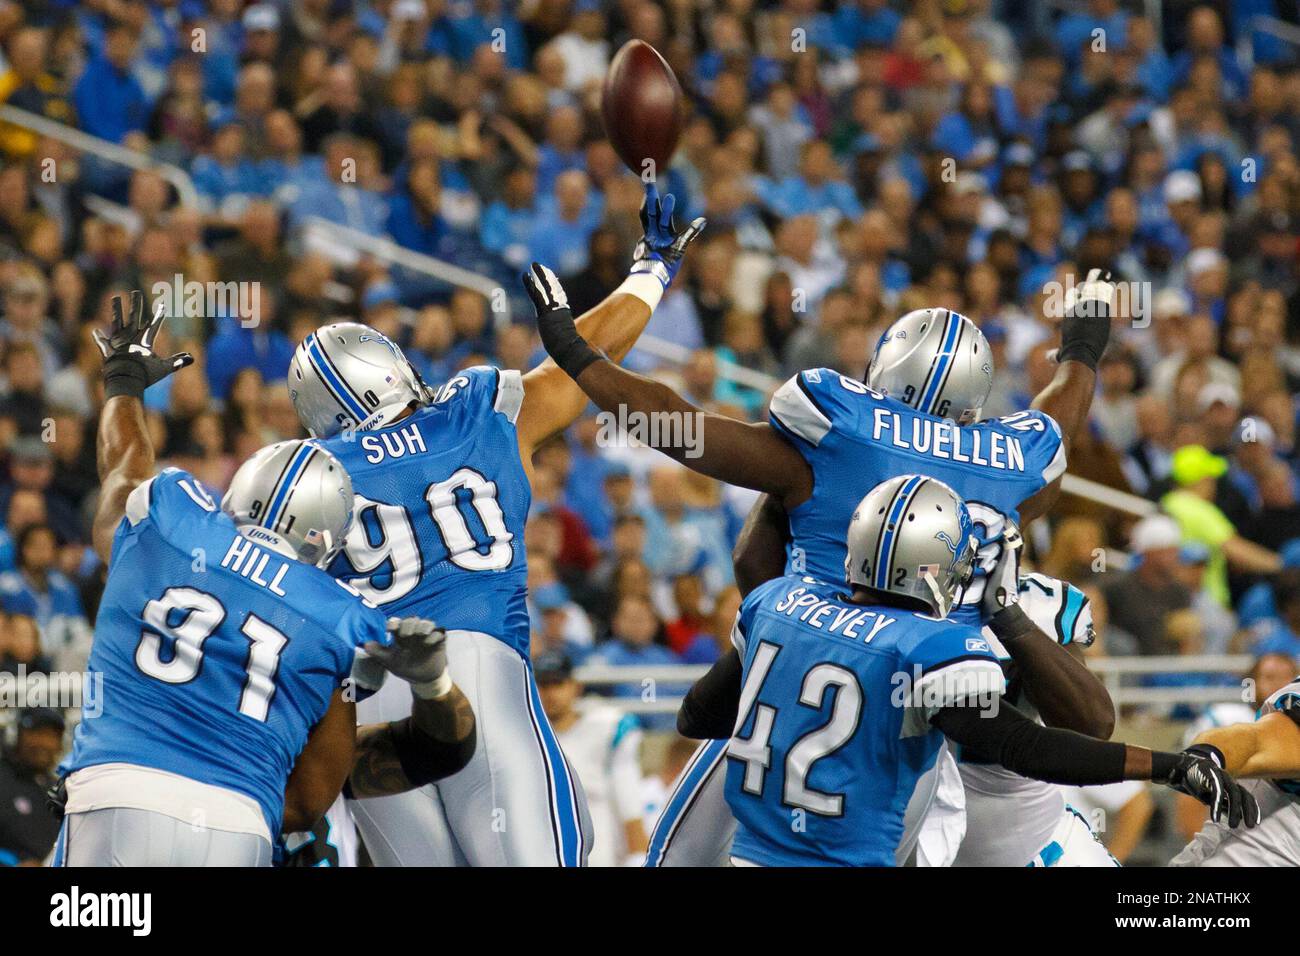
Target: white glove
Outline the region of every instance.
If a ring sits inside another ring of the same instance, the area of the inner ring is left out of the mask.
[[[1074,285],[1067,291],[1064,301],[1065,314],[1077,310],[1080,304],[1092,301],[1104,303],[1108,308],[1113,306],[1116,292],[1115,284],[1110,281],[1108,272],[1103,276],[1102,270],[1094,268],[1088,272],[1083,282]],[[1093,314],[1084,311],[1082,314]]]
[[[390,645],[382,645],[377,642],[368,642],[364,647],[366,654],[380,662],[387,671],[411,684],[413,694],[425,700],[444,696],[452,689],[453,683],[447,671],[446,632],[433,622],[425,619],[410,617],[387,619],[387,631],[393,637]]]
[[[382,662],[370,655],[363,648],[356,651],[350,677],[353,702],[361,702],[380,690],[389,673]]]
[[[997,563],[987,576],[981,606],[982,617],[986,621],[999,612],[1019,603],[1019,574],[1023,544],[1023,539],[1017,525],[1008,518],[1004,526],[1001,545],[1001,552]]]

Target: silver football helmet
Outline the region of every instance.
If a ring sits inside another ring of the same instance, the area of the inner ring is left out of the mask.
[[[412,404],[430,401],[430,391],[399,347],[380,332],[359,323],[343,322],[327,325],[308,336],[296,349],[288,371],[288,390],[301,423],[313,437],[326,438],[347,430],[369,430],[387,425]]]
[[[946,618],[961,587],[970,579],[978,540],[965,502],[948,486],[935,479],[917,475],[904,475],[881,482],[864,497],[855,510],[847,534],[846,574],[849,583],[875,592],[908,599],[908,603],[919,602],[936,616]]]
[[[340,550],[353,519],[354,497],[350,476],[335,457],[313,441],[289,440],[270,445],[254,453],[237,471],[222,501],[222,509],[231,516],[243,535],[278,552],[319,567],[325,567]]]
[[[984,335],[969,318],[946,309],[934,308],[913,311],[901,317],[884,333],[876,347],[867,372],[865,384],[922,412],[954,420],[961,426],[979,420],[982,408],[991,390],[993,378],[993,361],[990,347]]]

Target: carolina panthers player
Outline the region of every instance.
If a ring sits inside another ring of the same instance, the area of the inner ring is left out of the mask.
[[[1067,804],[1061,788],[1009,772],[1000,766],[978,760],[974,755],[961,754],[959,765],[965,796],[965,832],[953,866],[1034,866],[1091,867],[1119,865],[1091,829],[1085,818]],[[1018,604],[1031,621],[1063,647],[1087,648],[1095,639],[1090,601],[1082,591],[1063,581],[1035,572],[1018,574]],[[1032,685],[1025,681],[1015,658],[987,625],[982,631],[1003,668],[1007,683],[1004,699],[1031,717],[1057,727],[1063,701],[1049,693],[1040,693],[1053,683],[1045,680]],[[1011,529],[1003,546],[1019,548],[1019,535]],[[1092,735],[1106,740],[1113,726],[1113,709],[1105,732]],[[1005,561],[997,567],[1014,574],[1015,562]],[[1010,579],[1001,586],[1013,587]],[[1106,722],[1105,713],[1097,721]]]
[[[343,322],[322,328],[299,345],[288,372],[290,393],[302,424],[341,460],[353,478],[359,520],[330,569],[384,609],[429,615],[448,628],[451,675],[470,696],[480,727],[478,751],[466,770],[418,793],[353,806],[358,825],[375,861],[382,865],[583,865],[588,852],[590,827],[584,797],[541,707],[528,656],[529,632],[523,535],[529,504],[533,449],[578,419],[587,397],[554,362],[546,361],[526,374],[486,367],[466,369],[434,391],[426,386],[395,344],[366,326]],[[660,197],[650,183],[642,211],[644,230],[629,277],[610,297],[578,321],[584,332],[616,359],[628,353],[679,267],[686,248],[705,226],[700,218],[682,230],[673,221],[674,196]],[[410,707],[405,699],[383,690],[359,709],[364,719],[396,719]]]
[[[1087,415],[1095,382],[1095,366],[1108,338],[1113,286],[1094,271],[1067,302],[1057,376],[1036,401],[1039,408],[989,421],[976,421],[992,384],[992,356],[983,335],[969,319],[942,309],[918,310],[899,319],[880,340],[863,382],[825,368],[801,372],[774,393],[769,424],[752,425],[704,414],[702,452],[663,447],[659,450],[704,474],[767,493],[749,516],[737,547],[736,578],[744,592],[785,571],[833,581],[843,558],[842,530],[861,495],[884,477],[915,470],[947,479],[967,493],[981,544],[975,575],[961,593],[955,614],[977,628],[986,572],[999,558],[1004,525],[1026,511],[1029,517],[1042,513],[1058,490],[1069,440]],[[619,369],[589,348],[551,292],[559,283],[549,271],[537,264],[524,280],[539,315],[539,328],[548,351],[602,409],[625,404],[629,411],[702,414],[668,387]],[[719,857],[727,831],[718,775],[724,744],[706,744],[685,771],[651,839],[650,865],[706,865]],[[1095,735],[1107,731],[1092,715],[1108,712],[1110,698],[1079,662],[1059,668],[1060,650],[1045,636],[1025,643],[1046,656],[1047,674],[1072,678],[1064,688],[1048,687],[1067,704],[1064,727]],[[954,807],[956,770],[945,755],[939,770]],[[739,657],[728,654],[727,660],[738,686]]]
[[[1256,721],[1209,729],[1199,735],[1188,751],[1200,753],[1235,775],[1248,778],[1241,785],[1256,798],[1263,818],[1260,826],[1248,833],[1226,829],[1212,818],[1169,865],[1217,867],[1300,867],[1300,677],[1270,695],[1261,707]]]
[[[744,661],[739,705],[725,682],[704,678],[693,688],[682,708],[683,730],[693,735],[729,735],[725,795],[738,823],[731,859],[739,865],[892,866],[903,831],[904,809],[921,774],[935,762],[944,736],[1022,774],[1060,783],[1100,783],[1149,778],[1196,795],[1233,826],[1258,821],[1253,799],[1207,756],[1192,752],[1174,754],[1103,741],[1036,723],[1001,698],[1004,677],[994,654],[977,629],[947,617],[972,571],[977,543],[966,504],[945,484],[920,475],[903,475],[884,481],[864,497],[848,525],[845,572],[849,589],[790,574],[763,584],[745,599],[732,637]],[[1001,596],[988,624],[1000,640],[1013,641],[1036,629],[1012,595]],[[998,566],[1013,562],[1009,552]]]
[[[279,832],[311,828],[351,776],[350,785],[365,794],[391,791],[396,782],[414,786],[464,765],[473,746],[472,714],[446,672],[443,632],[420,618],[387,621],[378,610],[319,568],[335,555],[352,520],[352,488],[336,458],[309,442],[287,441],[261,450],[240,468],[220,506],[194,477],[174,468],[154,476],[154,454],[140,399],[146,388],[194,360],[184,352],[164,360],[152,351],[164,315],[145,320],[143,295],[134,292],[128,319],[116,297],[110,335],[95,332],[104,362],[105,404],[99,427],[98,459],[102,488],[93,524],[93,544],[109,569],[88,667],[106,686],[103,712],[80,723],[61,795],[65,815],[54,859],[59,865],[269,865]],[[407,726],[364,728],[359,761],[354,761],[355,716],[343,686],[364,646],[370,672],[383,667],[410,682],[419,713]]]

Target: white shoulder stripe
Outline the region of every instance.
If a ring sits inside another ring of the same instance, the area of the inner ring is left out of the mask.
[[[494,410],[505,415],[512,424],[516,422],[524,397],[524,389],[521,372],[515,370],[498,369],[497,391],[494,403]]]
[[[783,384],[774,394],[770,403],[770,413],[788,430],[816,446],[832,428],[832,422],[817,407],[802,388],[797,374]]]
[[[133,527],[147,516],[150,505],[152,485],[158,476],[154,476],[136,486],[129,495],[125,507],[125,516]]]
[[[993,659],[971,659],[967,658],[927,670],[919,680],[912,684],[906,700],[907,710],[900,734],[902,738],[924,734],[933,729],[929,721],[939,709],[949,706],[978,706],[990,704],[992,698],[1000,696],[1005,691],[1005,677],[999,664]]]

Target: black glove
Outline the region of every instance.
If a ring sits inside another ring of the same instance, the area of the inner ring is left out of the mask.
[[[1162,755],[1173,759],[1173,766],[1163,782],[1175,790],[1192,796],[1210,808],[1211,819],[1217,823],[1226,815],[1228,827],[1235,828],[1244,821],[1248,828],[1256,826],[1260,821],[1260,811],[1255,798],[1224,770],[1222,753],[1213,746],[1198,743],[1177,754]]]
[[[154,354],[153,345],[165,316],[160,304],[151,320],[145,321],[143,293],[138,290],[131,292],[130,317],[124,317],[122,298],[116,295],[112,300],[113,318],[108,337],[97,329],[93,331],[93,337],[105,359],[103,370],[106,399],[121,395],[139,398],[147,388],[176,371],[193,363],[194,359],[189,353],[182,352],[165,359]]]
[[[591,347],[578,331],[564,290],[558,278],[549,268],[534,262],[529,272],[523,274],[523,283],[537,313],[539,334],[546,351],[561,369],[574,379],[591,364],[605,357],[601,352]]]

